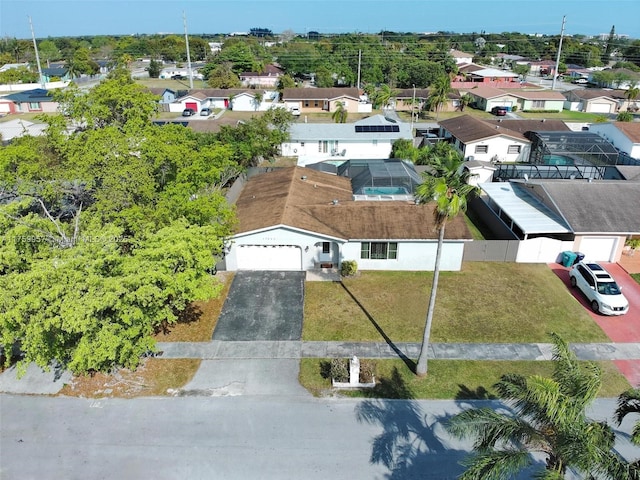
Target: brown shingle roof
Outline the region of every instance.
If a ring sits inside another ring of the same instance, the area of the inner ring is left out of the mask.
[[[287,88],[283,90],[283,100],[331,100],[346,96],[358,100],[359,98],[359,92],[358,88]]]
[[[616,128],[617,128],[634,143],[640,143],[640,123],[634,122],[613,122]]]
[[[529,144],[529,140],[519,133],[509,129],[501,128],[500,125],[493,125],[468,115],[463,115],[438,122],[445,129],[459,140],[465,143],[498,136],[507,136]]]
[[[510,119],[506,119],[502,120],[485,120],[485,122],[494,126],[498,125],[502,128],[505,128],[521,134],[531,131],[570,131],[570,129],[562,120],[546,120]]]
[[[596,89],[592,89],[588,88],[586,89],[575,89],[570,91],[566,93],[585,100],[588,100],[596,98],[605,97],[612,99],[625,99],[624,90],[616,90]]]
[[[342,239],[396,239],[437,239],[434,223],[433,206],[401,201],[353,201],[350,179],[300,167],[289,167],[280,169],[251,178],[245,186],[236,204],[239,223],[236,233],[243,233],[283,225]],[[448,222],[445,232],[447,239],[470,239],[471,235],[462,216]]]

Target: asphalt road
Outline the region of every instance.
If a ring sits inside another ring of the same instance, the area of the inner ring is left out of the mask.
[[[350,479],[453,479],[462,471],[457,462],[466,455],[470,444],[449,439],[442,425],[442,419],[472,404],[461,405],[453,401],[375,401],[344,399],[288,398],[264,396],[119,399],[89,399],[13,396],[0,396],[0,478],[5,479],[173,479]],[[373,456],[381,457],[387,440],[405,449],[406,459],[395,449],[390,465],[370,460]],[[592,417],[609,419],[615,407],[615,400],[598,401]],[[624,455],[638,458],[640,452],[622,439],[619,450]],[[624,435],[630,431],[632,423],[631,418],[623,424]]]

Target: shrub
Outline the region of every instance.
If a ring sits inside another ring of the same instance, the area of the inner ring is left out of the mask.
[[[518,110],[518,106],[517,105],[513,105],[511,108],[511,112],[516,112]]]
[[[375,379],[377,363],[373,360],[367,359],[360,359],[360,370],[359,379],[360,383],[372,383]]]
[[[349,368],[349,360],[342,358],[335,358],[331,360],[330,367],[330,375],[332,379],[338,382],[349,382],[350,373]]]
[[[633,249],[637,249],[640,248],[640,238],[634,238],[632,239],[628,239],[625,241],[625,245],[628,246]]]
[[[357,262],[353,260],[346,260],[342,262],[341,267],[341,275],[344,276],[352,276],[356,274],[357,272]]]

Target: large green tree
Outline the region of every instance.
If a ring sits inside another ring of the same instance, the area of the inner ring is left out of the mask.
[[[460,438],[473,439],[475,453],[463,463],[468,468],[460,478],[466,480],[495,479],[510,479],[524,469],[538,469],[530,453],[537,453],[543,456],[545,463],[543,470],[534,473],[535,478],[559,480],[564,479],[569,469],[575,470],[589,478],[609,478],[618,480],[638,478],[638,466],[630,465],[613,450],[615,437],[611,427],[604,422],[589,420],[586,410],[596,397],[601,385],[602,370],[593,362],[580,363],[565,341],[553,334],[554,344],[554,370],[551,378],[534,375],[527,377],[515,374],[505,374],[495,386],[501,398],[513,412],[505,413],[489,408],[476,408],[464,411],[450,419],[447,427],[450,433]]]
[[[32,361],[44,367],[55,361],[77,372],[108,370],[117,366],[135,367],[142,355],[154,349],[153,333],[180,320],[193,300],[211,298],[221,287],[210,274],[234,225],[234,212],[223,197],[223,188],[241,170],[234,158],[237,148],[178,125],[154,126],[149,120],[158,100],[119,72],[87,92],[71,90],[62,98],[64,115],[50,116],[47,134],[39,138],[25,137],[0,150],[0,342],[5,352],[21,351],[23,365]],[[69,134],[68,125],[81,126]]]
[[[417,187],[416,198],[418,202],[427,204],[433,202],[435,224],[438,232],[438,239],[432,284],[421,347],[416,369],[417,375],[425,375],[428,369],[427,360],[431,329],[436,302],[442,252],[447,221],[455,217],[466,210],[467,200],[477,188],[467,183],[470,174],[463,167],[462,156],[457,152],[450,150],[441,156],[434,156],[428,170],[423,175],[425,181]]]

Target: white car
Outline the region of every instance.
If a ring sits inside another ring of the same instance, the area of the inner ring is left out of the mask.
[[[569,273],[571,286],[579,288],[589,301],[592,309],[595,312],[607,315],[622,315],[628,312],[629,306],[628,301],[622,293],[621,289],[612,277],[603,267],[596,263],[590,262],[582,261],[575,264],[571,269]]]

